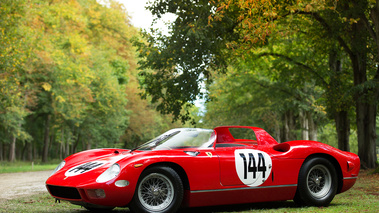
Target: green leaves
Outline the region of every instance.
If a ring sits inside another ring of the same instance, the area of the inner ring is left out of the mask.
[[[23,66],[28,57],[28,52],[27,47],[23,46],[25,39],[26,32],[21,28],[17,27],[21,24],[25,10],[26,1],[20,0],[14,1],[6,1],[1,3],[0,8],[0,90],[0,131],[5,132],[1,138],[2,141],[9,142],[10,137],[17,137],[23,140],[30,140],[30,135],[21,127],[24,117],[28,115],[28,112],[25,107],[27,96],[27,89],[28,85],[24,81],[25,70]]]
[[[152,95],[152,100],[158,104],[157,109],[164,114],[173,113],[175,119],[187,120],[189,112],[181,113],[188,105],[193,105],[198,95],[203,96],[200,85],[201,82],[209,81],[212,78],[210,72],[212,69],[225,70],[226,66],[227,56],[223,53],[224,45],[224,39],[234,35],[232,29],[233,22],[225,23],[216,23],[212,26],[208,25],[208,18],[214,11],[214,6],[207,1],[175,1],[157,1],[148,7],[158,18],[163,14],[175,12],[178,17],[170,27],[171,33],[167,36],[153,30],[149,33],[144,33],[144,37],[148,40],[148,44],[140,42],[135,42],[141,57],[139,62],[141,71],[141,82],[142,86],[145,90],[145,96]]]
[[[66,143],[73,146],[71,150],[75,150],[80,139],[85,140],[87,144],[94,143],[106,146],[110,142],[118,141],[128,125],[129,113],[126,109],[127,101],[125,90],[130,74],[129,61],[133,60],[134,49],[128,39],[135,34],[136,30],[127,24],[128,18],[123,7],[118,3],[112,0],[99,4],[96,0],[76,1],[44,1],[36,0],[30,1],[17,0],[2,2],[0,6],[0,108],[0,132],[2,141],[7,142],[16,137],[20,142],[29,141],[33,138],[42,138],[45,130],[53,145],[57,132],[62,132],[62,139],[65,135],[67,140],[59,140],[62,144]],[[38,139],[33,146],[40,147]],[[45,118],[49,118],[49,122],[45,122]]]

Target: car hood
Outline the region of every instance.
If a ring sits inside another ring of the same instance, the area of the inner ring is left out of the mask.
[[[65,164],[60,170],[53,174],[48,178],[46,182],[47,184],[56,185],[66,186],[77,185],[80,181],[80,185],[85,185],[90,183],[94,183],[98,176],[106,170],[112,165],[122,159],[127,158],[132,155],[129,150],[115,149],[96,149],[94,150],[90,150],[77,153],[68,157],[64,160]]]

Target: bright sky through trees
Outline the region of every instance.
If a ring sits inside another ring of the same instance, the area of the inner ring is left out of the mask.
[[[154,18],[150,11],[145,8],[149,0],[117,0],[121,3],[124,4],[129,16],[131,17],[131,21],[132,25],[138,28],[139,28],[147,30],[150,28]],[[170,15],[166,14],[164,17],[165,22],[171,22],[175,20],[175,15]],[[159,21],[154,27],[155,28],[167,29],[164,24],[165,23],[160,20]]]

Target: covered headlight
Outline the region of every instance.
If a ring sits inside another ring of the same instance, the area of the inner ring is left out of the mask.
[[[120,166],[118,164],[114,164],[110,167],[104,172],[96,179],[96,182],[101,183],[107,182],[108,181],[116,177],[120,172]]]
[[[50,175],[51,176],[64,167],[65,163],[65,161],[62,161],[54,170]]]

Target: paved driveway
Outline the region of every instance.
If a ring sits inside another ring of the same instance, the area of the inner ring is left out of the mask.
[[[0,199],[11,199],[19,197],[24,196],[41,193],[42,192],[48,192],[45,186],[45,182],[49,176],[53,171],[39,171],[37,172],[30,172],[14,173],[10,173],[0,174]]]

